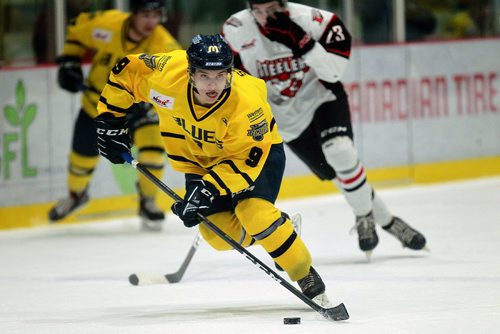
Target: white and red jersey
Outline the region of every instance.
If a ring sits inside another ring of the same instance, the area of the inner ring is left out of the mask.
[[[252,75],[265,80],[268,88],[268,99],[276,119],[280,133],[285,141],[290,141],[296,138],[306,129],[313,119],[316,109],[325,102],[335,100],[335,89],[331,88],[332,84],[338,82],[345,70],[349,60],[351,45],[351,37],[341,20],[333,13],[308,6],[294,3],[288,3],[287,7],[291,20],[297,24],[316,41],[315,45],[311,50],[301,57],[294,57],[291,50],[283,44],[272,41],[265,36],[260,29],[250,10],[246,9],[233,15],[224,23],[222,33],[235,54],[235,65]],[[343,90],[341,85],[332,85],[339,89]]]

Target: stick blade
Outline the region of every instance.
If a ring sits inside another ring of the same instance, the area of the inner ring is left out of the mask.
[[[340,321],[347,320],[349,319],[349,315],[347,310],[344,304],[342,303],[332,308],[325,309],[322,313],[325,318],[336,321]]]
[[[183,272],[181,273],[177,273],[179,272],[172,274],[166,274],[164,278],[170,283],[173,284],[178,283],[182,278]]]
[[[145,285],[164,284],[168,284],[170,283],[166,276],[159,274],[136,273],[135,273],[134,273],[130,275],[128,279],[130,283],[131,284],[135,286],[141,285],[141,286]]]

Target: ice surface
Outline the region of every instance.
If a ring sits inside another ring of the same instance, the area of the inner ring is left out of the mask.
[[[424,186],[416,186],[378,191],[391,210],[426,235],[431,253],[406,250],[390,235],[379,229],[380,243],[372,255],[372,263],[367,263],[363,253],[358,248],[356,234],[348,235],[354,219],[344,199],[337,195],[279,202],[278,206],[289,213],[301,212],[303,216],[302,235],[313,256],[314,265],[327,285],[327,292],[334,303],[345,302],[351,316],[349,321],[338,323],[325,320],[237,252],[216,252],[202,242],[181,283],[168,285],[131,286],[126,279],[131,272],[172,273],[179,268],[197,231],[185,228],[176,217],[169,216],[165,231],[159,234],[140,232],[138,218],[89,224],[57,225],[33,229],[0,232],[0,333],[29,333],[44,334],[67,333],[232,333],[315,333],[392,333],[498,333],[500,326],[500,178],[488,178],[473,181]],[[272,266],[272,261],[260,248],[252,247],[250,251]],[[283,325],[283,317],[302,317],[301,325]]]

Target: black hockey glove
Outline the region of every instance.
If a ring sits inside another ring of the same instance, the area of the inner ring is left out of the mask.
[[[70,92],[75,93],[83,89],[83,73],[81,67],[80,59],[78,57],[70,56],[59,56],[56,61],[59,65],[58,76],[58,83],[61,88]]]
[[[208,182],[201,179],[196,179],[188,183],[186,187],[186,194],[182,202],[175,202],[172,206],[173,213],[180,217],[186,227],[193,227],[201,223],[197,213],[204,213],[204,211],[208,209],[214,200],[219,194],[219,192],[215,186]]]
[[[297,24],[291,20],[289,16],[284,12],[274,12],[275,17],[269,16],[265,28],[267,31],[266,37],[273,41],[283,44],[291,49],[295,57],[300,57],[309,51],[314,47],[315,40],[308,34]]]
[[[125,162],[121,155],[121,154],[126,152],[130,153],[131,143],[127,121],[124,117],[117,118],[108,113],[103,113],[94,119],[97,133],[97,146],[99,153],[110,161],[115,164],[122,164]]]

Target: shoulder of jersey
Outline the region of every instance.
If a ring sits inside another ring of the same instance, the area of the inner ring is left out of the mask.
[[[236,32],[236,31],[240,32],[242,30],[246,31],[249,27],[254,26],[254,19],[250,12],[246,9],[236,13],[231,16],[224,22],[223,26],[223,30],[226,31]]]
[[[232,26],[236,28],[240,27],[245,23],[250,20],[254,21],[254,19],[252,15],[248,9],[244,9],[231,15],[224,23],[224,26]]]
[[[124,21],[131,15],[128,13],[126,13],[119,10],[113,9],[111,10],[107,10],[102,12],[95,17],[95,20],[101,23],[108,24],[106,25],[116,24],[116,22]]]
[[[332,18],[334,14],[330,12],[312,7],[305,5],[297,3],[289,3],[288,8],[290,13],[290,17],[296,22],[304,27],[308,27],[311,32],[313,33],[313,37],[318,38],[317,34],[321,34]]]
[[[244,84],[248,84],[257,86],[266,85],[264,80],[261,79],[246,73],[240,70],[234,70],[235,72],[238,71],[243,74],[245,75],[241,75],[237,73],[233,73],[233,77],[236,82]]]
[[[255,20],[252,15],[247,9],[241,11],[234,14],[225,21],[222,28],[224,36],[235,52],[236,50],[238,53],[241,46],[245,45],[245,41],[249,38],[254,38],[259,33]]]
[[[140,68],[142,72],[150,72],[152,71],[165,72],[168,67],[175,66],[186,66],[186,52],[183,50],[176,50],[171,52],[166,53],[146,54],[146,53],[131,55],[127,56],[134,67]]]
[[[248,96],[248,102],[252,101],[258,104],[261,104],[261,99],[265,100],[267,93],[267,87],[265,81],[261,79],[247,74],[243,76],[241,76],[234,72],[233,85],[239,94],[243,95]]]
[[[122,12],[118,10],[105,10],[107,11],[91,12],[81,13],[76,20],[76,25],[85,24],[91,24],[93,27],[111,30],[121,29],[122,23],[128,18],[129,14]]]

